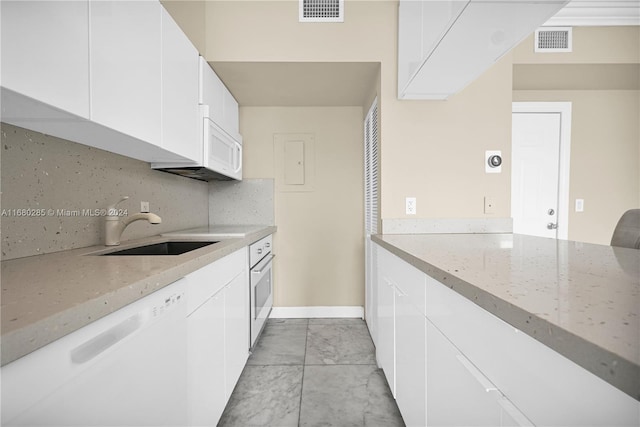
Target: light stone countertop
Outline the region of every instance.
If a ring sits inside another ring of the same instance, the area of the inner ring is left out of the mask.
[[[95,256],[90,254],[117,250],[178,239],[159,236],[129,241],[117,247],[97,246],[9,260],[1,262],[1,361],[4,365],[127,305],[169,284],[210,263],[275,232],[277,227],[264,226],[241,237],[220,239],[203,236],[178,240],[219,240],[219,243],[179,255],[169,256]]]
[[[376,235],[372,240],[432,277],[518,329],[528,334],[636,399],[640,401],[640,254],[639,250],[513,234],[423,234],[419,235]]]

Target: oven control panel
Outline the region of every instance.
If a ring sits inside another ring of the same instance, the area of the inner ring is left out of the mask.
[[[269,235],[258,241],[254,243],[249,246],[249,256],[250,266],[253,267],[254,266],[267,255],[271,252],[272,248],[272,235]]]

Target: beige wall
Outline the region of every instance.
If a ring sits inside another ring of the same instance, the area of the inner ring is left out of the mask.
[[[405,196],[417,197],[418,218],[483,217],[483,196],[493,196],[498,206],[492,217],[508,217],[510,213],[510,174],[508,164],[500,175],[484,173],[484,150],[500,149],[507,158],[510,154],[511,93],[511,60],[508,56],[461,93],[447,101],[397,101],[397,1],[346,1],[345,22],[340,24],[302,24],[298,22],[298,0],[285,1],[214,1],[206,4],[206,59],[211,62],[262,61],[377,62],[381,64],[380,79],[371,92],[378,95],[380,122],[380,218],[404,218]],[[323,186],[313,194],[276,194],[277,253],[275,306],[362,305],[364,292],[362,195],[362,122],[369,104],[355,109],[271,108],[241,107],[241,124],[244,141],[244,168],[247,178],[273,177],[273,132],[316,132],[318,149],[322,136],[336,152],[317,155],[318,178],[324,172],[327,179],[317,179]],[[354,152],[349,156],[340,155],[347,147]],[[324,120],[338,112],[333,123]]]
[[[509,159],[511,151],[511,60],[506,56],[467,88],[446,101],[398,101],[395,96],[395,88],[383,82],[382,135],[382,218],[405,218],[405,196],[417,197],[417,218],[459,218],[510,217],[510,170],[509,161],[504,163],[501,174],[486,174],[484,166],[484,150],[501,150],[504,158]],[[492,215],[484,215],[484,196],[491,196],[495,199],[496,213]],[[387,71],[395,79],[395,69]]]
[[[534,53],[533,35],[530,36],[513,50],[513,58],[514,64],[625,64],[640,63],[640,26],[619,26],[617,27],[573,27],[573,52],[567,53]]]
[[[275,306],[362,306],[364,301],[363,160],[362,107],[241,107],[241,131],[244,141],[244,175],[245,179],[264,178],[276,178],[275,207],[275,222],[279,230],[275,235]],[[278,180],[281,172],[274,144],[274,134],[312,134],[314,138],[314,174],[312,191],[280,191]]]
[[[570,171],[570,188],[569,239],[574,240],[609,245],[617,221],[626,210],[640,207],[640,91],[634,90],[622,91],[584,90],[582,91],[514,91],[514,101],[568,101],[572,103],[572,125]],[[584,199],[584,212],[576,213],[573,208],[576,198]]]
[[[628,209],[640,207],[640,97],[638,72],[640,61],[640,27],[574,27],[573,32],[574,53],[534,54],[532,36],[513,50],[514,74],[513,101],[567,101],[572,103],[572,133],[571,137],[569,239],[608,245],[615,226],[622,213]],[[576,198],[585,199],[585,211],[577,214],[573,208]],[[559,71],[555,78],[548,71]],[[541,73],[534,67],[546,67]]]
[[[217,1],[207,3],[207,61],[364,61],[381,63],[380,103],[381,153],[381,218],[404,218],[404,197],[417,197],[418,218],[461,217],[483,217],[483,198],[486,194],[495,198],[497,205],[495,217],[509,217],[510,185],[508,164],[500,175],[484,173],[484,150],[501,149],[506,157],[510,154],[511,62],[508,56],[461,93],[447,101],[397,101],[397,1],[347,1],[345,7],[345,22],[341,24],[300,24],[297,19],[298,1]]]

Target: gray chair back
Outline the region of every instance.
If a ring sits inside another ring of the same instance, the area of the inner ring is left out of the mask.
[[[611,246],[625,247],[628,248],[640,249],[640,209],[632,209],[625,212],[620,219],[614,231],[611,242]]]

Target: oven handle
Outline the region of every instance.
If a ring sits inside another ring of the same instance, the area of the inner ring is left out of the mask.
[[[263,270],[265,270],[275,256],[276,255],[272,253],[268,255],[257,265],[251,271],[252,274],[262,274]]]

